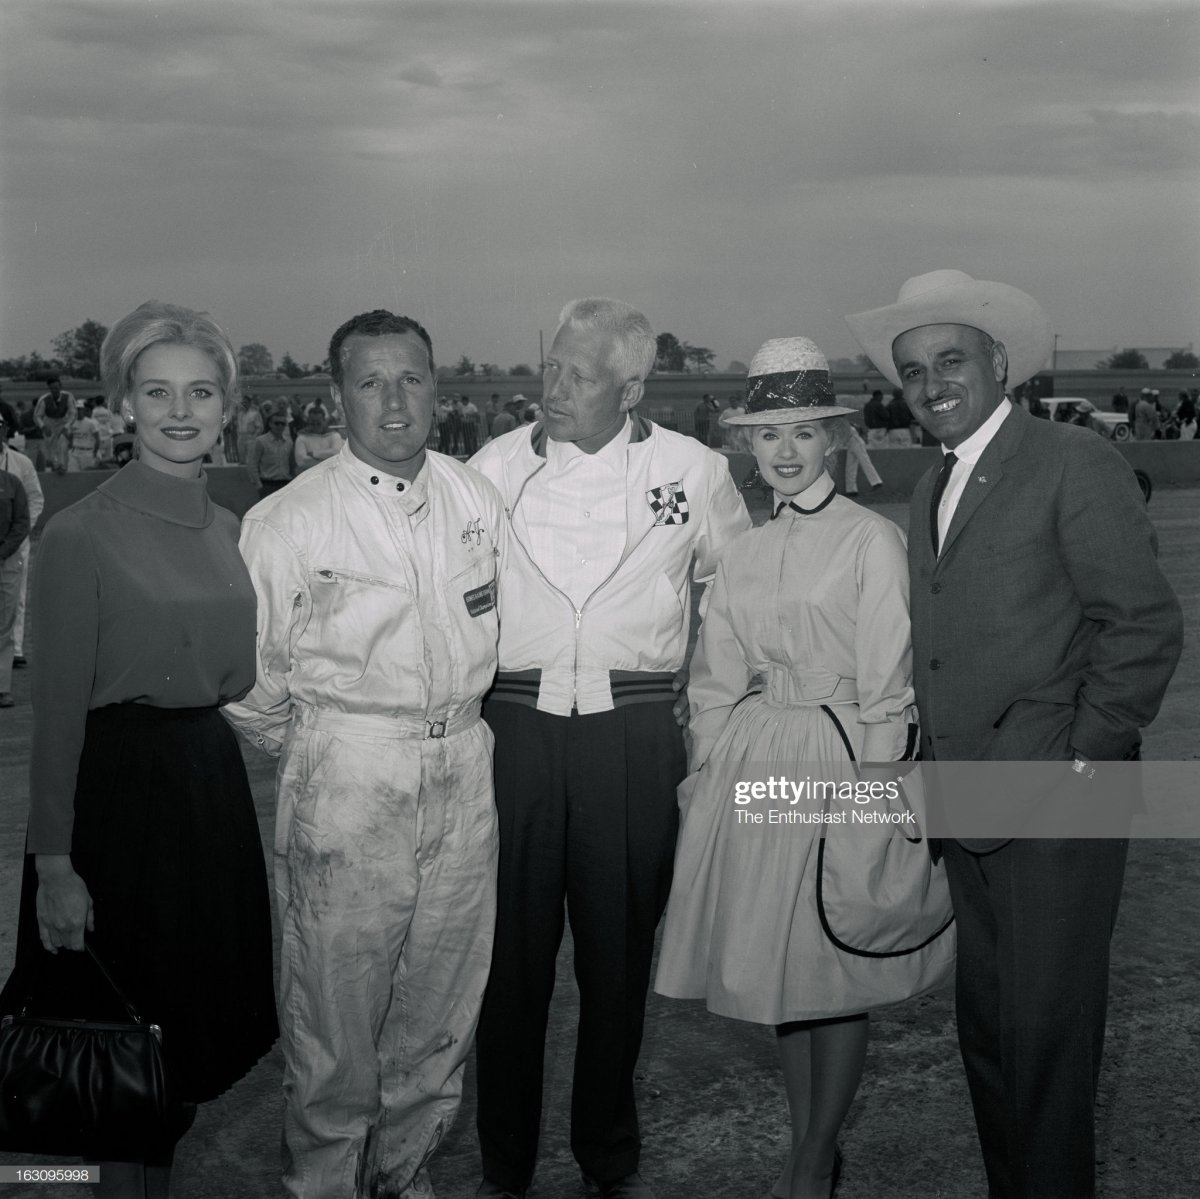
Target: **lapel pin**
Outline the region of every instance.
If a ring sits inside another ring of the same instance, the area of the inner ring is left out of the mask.
[[[977,477],[979,483],[984,484],[987,482],[986,476],[981,475]]]

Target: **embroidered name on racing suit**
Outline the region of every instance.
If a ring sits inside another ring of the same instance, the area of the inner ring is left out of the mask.
[[[497,588],[495,577],[486,584],[464,593],[464,601],[469,615],[474,618],[494,609],[496,605]]]

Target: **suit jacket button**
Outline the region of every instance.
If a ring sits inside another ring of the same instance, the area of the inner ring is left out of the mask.
[[[942,589],[943,585],[939,582],[934,582],[931,586],[930,590],[934,594],[938,594]]]
[[[936,658],[932,658],[929,663],[929,670],[937,670],[940,665],[940,661]]]

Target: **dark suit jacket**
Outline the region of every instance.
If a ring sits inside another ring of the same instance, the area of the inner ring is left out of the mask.
[[[1140,730],[1155,717],[1182,644],[1182,610],[1156,562],[1156,538],[1130,466],[1108,442],[1091,430],[1038,420],[1014,407],[973,469],[946,535],[942,555],[935,560],[929,534],[929,508],[935,469],[923,477],[913,494],[909,541],[914,680],[925,757],[955,761],[1069,760],[1073,749],[1095,760],[1116,760],[1130,755],[1140,743]]]

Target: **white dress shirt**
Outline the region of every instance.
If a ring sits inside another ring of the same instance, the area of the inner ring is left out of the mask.
[[[580,450],[575,443],[547,440],[546,466],[529,481],[522,505],[526,540],[533,558],[549,582],[569,597],[577,609],[616,568],[626,543],[627,450],[630,440],[629,419],[612,440],[592,455]]]
[[[953,467],[949,480],[940,500],[938,511],[938,547],[944,547],[947,533],[970,476],[987,446],[993,438],[1012,409],[1012,403],[1004,397],[998,406],[979,428],[953,450],[958,460]],[[942,449],[943,456],[950,452],[944,445]]]

